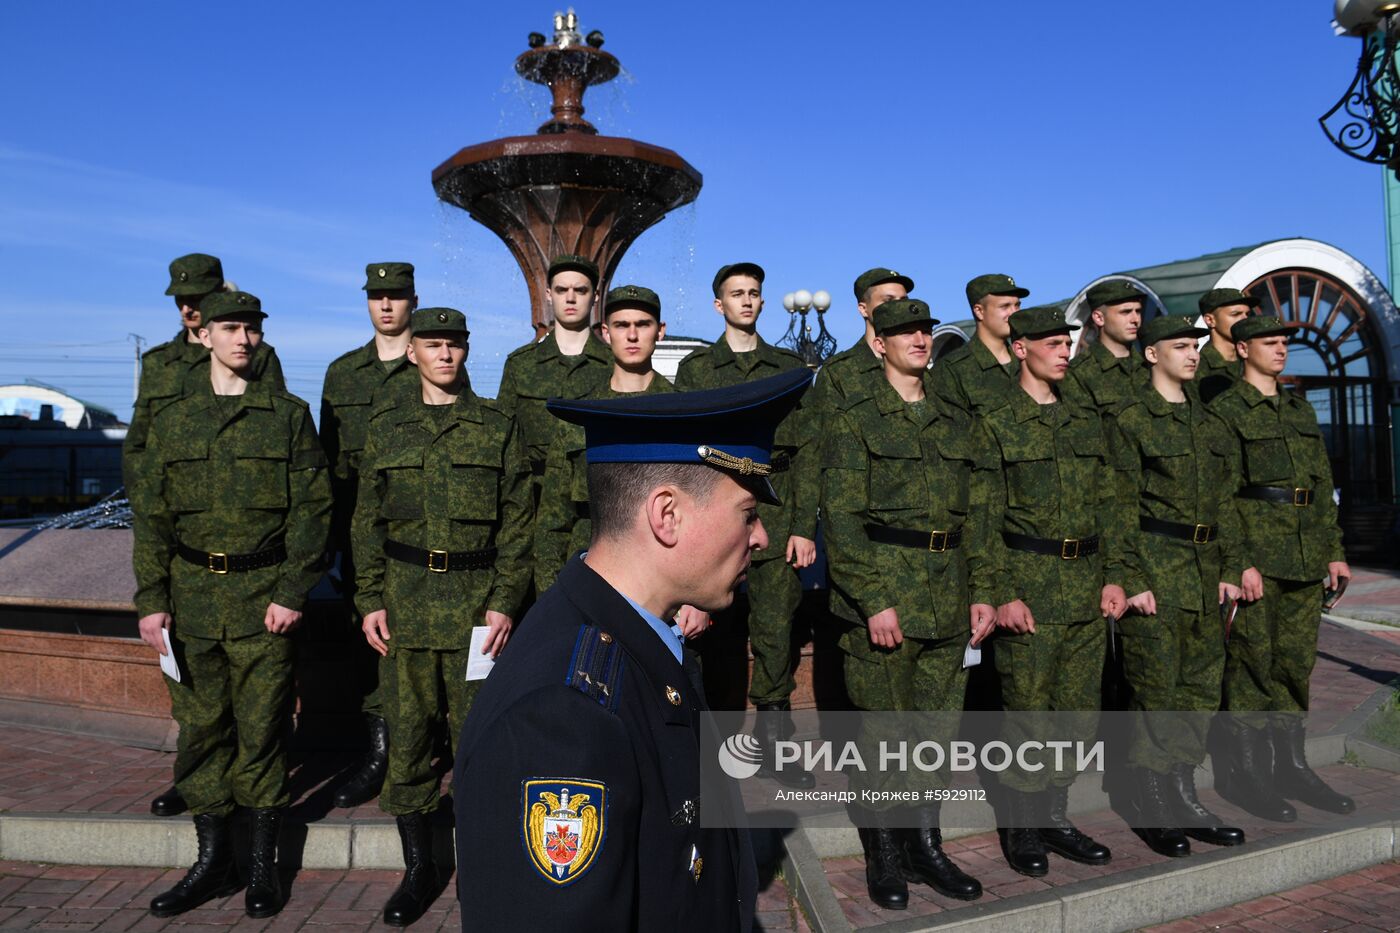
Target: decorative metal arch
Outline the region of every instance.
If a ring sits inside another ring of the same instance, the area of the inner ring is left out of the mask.
[[[1384,356],[1365,303],[1347,284],[1315,269],[1294,267],[1275,270],[1257,279],[1243,290],[1262,302],[1258,313],[1280,317],[1298,328],[1291,340],[1315,351],[1324,362],[1331,379],[1371,381],[1383,377],[1386,369]],[[1350,364],[1364,359],[1365,371],[1359,374]]]

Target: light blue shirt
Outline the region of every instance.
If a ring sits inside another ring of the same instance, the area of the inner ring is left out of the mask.
[[[656,633],[673,655],[678,663],[682,663],[682,648],[683,642],[679,626],[669,625],[624,594],[620,594]]]

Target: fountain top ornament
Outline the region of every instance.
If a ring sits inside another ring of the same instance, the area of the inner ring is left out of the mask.
[[[614,79],[621,69],[617,58],[601,49],[605,38],[597,29],[581,36],[576,13],[555,13],[553,42],[538,32],[528,35],[529,49],[516,58],[515,69],[524,79],[550,87],[553,98],[550,119],[533,135],[502,138],[464,148],[432,171],[433,186],[441,200],[462,208],[502,238],[522,268],[530,292],[532,321],[538,336],[548,329],[553,317],[547,294],[547,269],[553,256],[576,253],[594,261],[600,270],[599,292],[605,291],[621,257],[637,236],[672,210],[694,200],[704,182],[700,173],[674,151],[631,139],[603,136],[584,118],[583,95],[588,87]]]

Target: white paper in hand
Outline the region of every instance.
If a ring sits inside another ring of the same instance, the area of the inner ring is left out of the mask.
[[[489,675],[494,666],[495,660],[491,655],[482,653],[490,632],[489,626],[477,626],[473,628],[468,651],[468,663],[466,668],[465,681],[484,680]]]
[[[962,668],[966,669],[980,664],[982,659],[982,653],[980,647],[973,645],[971,639],[966,647],[962,664]]]
[[[161,632],[165,653],[159,656],[160,666],[165,675],[177,683],[181,683],[181,676],[178,664],[174,656],[173,648],[168,629],[163,628]]]

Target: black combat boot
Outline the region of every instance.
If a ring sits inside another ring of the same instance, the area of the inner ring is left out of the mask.
[[[762,760],[758,776],[770,778],[785,786],[797,789],[810,789],[815,787],[815,777],[809,772],[800,768],[796,763],[788,763],[782,770],[776,769],[776,743],[791,735],[790,702],[786,700],[775,703],[758,704],[755,722],[756,738],[762,747]]]
[[[1182,830],[1173,825],[1174,820],[1170,812],[1165,792],[1166,777],[1148,768],[1139,768],[1137,776],[1137,824],[1131,828],[1155,853],[1172,858],[1190,856],[1189,842]]]
[[[277,851],[282,815],[281,808],[261,808],[250,810],[251,836],[248,884],[245,894],[245,912],[250,917],[258,919],[273,916],[281,910],[283,905],[283,894],[277,864]]]
[[[197,859],[185,876],[171,889],[155,897],[151,902],[150,911],[155,917],[170,917],[192,909],[212,899],[229,896],[237,892],[240,886],[233,854],[232,838],[228,817],[214,814],[200,814],[193,817],[197,838]]]
[[[1053,786],[1048,790],[1049,806],[1047,817],[1048,826],[1042,827],[1038,833],[1046,848],[1070,860],[1092,865],[1105,864],[1111,860],[1111,851],[1076,828],[1067,818],[1069,786],[1059,787]]]
[[[872,902],[885,909],[902,910],[908,907],[908,889],[903,872],[903,854],[897,832],[892,826],[893,813],[868,811],[866,815],[874,822],[865,832],[867,892]]]
[[[176,787],[172,786],[152,800],[149,811],[154,815],[160,817],[169,817],[183,814],[188,808],[186,802]]]
[[[1168,805],[1172,815],[1188,837],[1213,845],[1224,846],[1242,845],[1246,840],[1243,830],[1225,825],[1223,819],[1208,809],[1199,801],[1194,780],[1194,766],[1187,764],[1176,764],[1169,777],[1169,790]]]
[[[396,820],[406,869],[399,886],[386,903],[383,914],[384,923],[393,926],[408,926],[420,918],[438,894],[438,878],[432,850],[432,833],[428,814],[414,813],[398,816]]]
[[[1003,853],[1009,865],[1020,874],[1032,877],[1041,877],[1048,873],[1048,856],[1038,828],[1043,821],[1041,817],[1039,803],[1041,795],[1008,789],[1004,790],[1008,814],[1008,825],[1002,837]]]
[[[1282,796],[1300,801],[1321,810],[1347,815],[1355,810],[1355,800],[1330,788],[1308,765],[1305,752],[1305,727],[1302,717],[1290,717],[1286,724],[1275,723],[1270,730],[1273,744],[1275,785]]]
[[[942,838],[939,824],[940,807],[935,803],[932,807],[921,808],[914,815],[915,828],[902,830],[904,859],[903,874],[907,881],[927,884],[943,895],[962,900],[975,900],[982,895],[982,884],[961,870],[942,850]]]
[[[372,715],[365,716],[369,734],[369,749],[361,766],[336,792],[334,802],[337,807],[346,808],[357,806],[378,797],[386,775],[389,738],[387,722],[381,717]]]
[[[1216,790],[1223,798],[1259,818],[1277,822],[1294,822],[1297,817],[1296,810],[1276,792],[1270,779],[1273,771],[1272,752],[1267,732],[1263,729],[1252,728],[1238,721],[1229,723],[1226,737],[1227,767],[1217,775]]]

